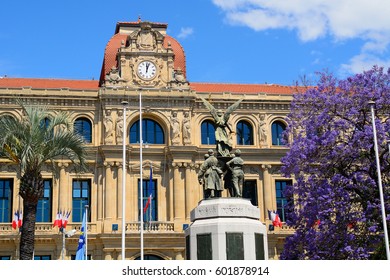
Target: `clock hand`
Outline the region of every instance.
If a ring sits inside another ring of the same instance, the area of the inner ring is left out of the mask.
[[[150,63],[146,63],[146,72],[147,74],[148,70]]]

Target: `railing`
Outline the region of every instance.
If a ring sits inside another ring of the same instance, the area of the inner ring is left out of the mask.
[[[144,222],[144,231],[149,233],[170,232],[174,232],[174,222],[169,222],[154,221],[150,222]],[[59,232],[58,227],[53,227],[51,223],[36,223],[35,230],[37,235],[45,235],[58,234]],[[269,225],[272,224],[268,222],[264,225],[266,225],[268,234],[293,234],[295,229],[284,224],[280,227],[275,227],[271,231]],[[15,235],[19,233],[18,229],[13,229],[11,223],[0,223],[0,235]],[[126,225],[126,233],[134,233],[140,231],[140,222],[127,222]],[[79,232],[81,228],[81,223],[68,223],[66,230],[68,231],[75,228]],[[97,227],[96,223],[88,223],[88,232],[96,234],[97,233]]]
[[[267,233],[270,234],[284,234],[289,235],[287,234],[292,234],[296,231],[292,228],[293,227],[287,226],[284,222],[281,227],[274,227],[273,230],[270,230],[270,225],[273,223],[267,222],[266,225],[267,229]]]
[[[166,222],[154,221],[152,222],[144,222],[144,231],[156,233],[161,232],[174,232],[174,222]],[[59,233],[59,227],[53,227],[51,223],[36,223],[35,228],[35,235],[51,235]],[[19,235],[19,229],[13,229],[11,223],[0,223],[0,235]],[[140,232],[140,222],[127,222],[126,225],[126,233]],[[67,231],[75,229],[79,232],[81,228],[81,223],[68,223],[66,230]],[[97,227],[96,223],[88,223],[87,227],[89,233],[97,234]]]
[[[52,223],[36,223],[35,226],[35,234],[38,235],[50,235],[59,233],[59,228],[57,227],[53,227]],[[0,235],[11,235],[15,234],[15,235],[19,234],[19,229],[13,229],[11,223],[0,223]],[[81,225],[81,223],[68,223],[66,230],[67,231],[74,229],[78,231],[80,231]],[[90,223],[86,226],[88,227],[88,232],[91,232],[96,233],[97,227],[95,223]]]
[[[174,232],[174,223],[172,222],[165,222],[154,221],[150,222],[144,222],[144,231],[149,232]],[[135,232],[139,232],[140,230],[140,222],[129,222],[131,223],[126,223],[126,232],[128,233]]]

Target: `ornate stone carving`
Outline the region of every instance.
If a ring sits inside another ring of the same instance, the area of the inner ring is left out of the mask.
[[[265,119],[265,115],[263,114],[260,115],[259,130],[259,141],[261,146],[262,146],[266,145],[267,141],[267,133],[268,135],[267,127]]]
[[[119,76],[119,72],[118,68],[114,67],[112,67],[109,73],[106,74],[105,79],[105,84],[106,86],[115,85],[119,85],[123,82],[125,82],[125,80],[121,78],[120,74]]]
[[[188,111],[186,111],[185,113],[184,111],[184,116],[182,124],[182,128],[183,140],[184,145],[192,144],[191,143],[191,120],[190,115]]]
[[[109,109],[107,109],[105,113],[104,124],[104,136],[105,144],[106,144],[110,145],[114,143],[114,125],[113,120],[111,114],[111,110]]]
[[[156,39],[154,34],[152,31],[151,23],[147,22],[141,22],[140,27],[141,25],[141,30],[138,34],[137,39],[137,47],[140,49],[149,50],[153,50],[156,46]]]
[[[174,70],[174,75],[172,81],[170,82],[170,86],[172,87],[189,88],[189,83],[186,79],[185,74],[184,76],[184,72],[181,68],[177,68],[179,69]]]
[[[123,112],[122,110],[118,110],[117,112],[118,116],[116,120],[116,129],[115,127],[116,133],[116,141],[117,145],[119,145],[123,143]]]
[[[181,133],[180,128],[180,123],[176,111],[173,111],[171,117],[170,116],[171,132],[171,139],[172,145],[176,145],[180,144],[180,135]]]

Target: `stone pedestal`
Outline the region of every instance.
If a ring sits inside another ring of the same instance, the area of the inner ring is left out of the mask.
[[[250,200],[241,198],[214,198],[202,200],[197,207],[191,211],[191,225],[185,230],[186,238],[186,259],[193,260],[226,260],[231,259],[240,260],[260,260],[268,259],[267,235],[266,226],[259,221],[260,215],[260,210],[251,204]]]

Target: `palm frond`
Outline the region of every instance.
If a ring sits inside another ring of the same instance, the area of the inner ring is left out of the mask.
[[[20,164],[22,171],[29,170],[40,170],[43,164],[48,161],[52,161],[60,157],[64,157],[81,166],[85,165],[85,152],[83,138],[72,131],[69,114],[65,112],[61,112],[53,116],[51,116],[45,107],[32,106],[22,105],[23,118],[19,120],[9,116],[0,117],[0,129],[3,133],[0,136],[0,156],[5,157],[16,163]]]

